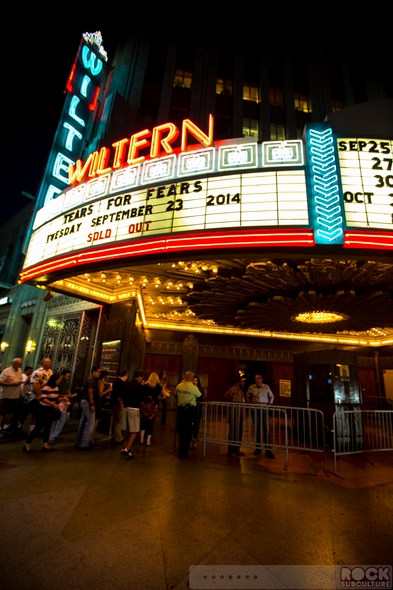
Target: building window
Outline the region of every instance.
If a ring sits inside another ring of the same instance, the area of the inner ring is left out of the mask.
[[[285,129],[283,125],[275,124],[271,124],[270,127],[270,136],[271,140],[278,140],[282,141],[285,140]]]
[[[276,106],[283,107],[283,95],[282,90],[275,88],[269,88],[269,100],[270,104]]]
[[[306,94],[296,93],[296,91],[294,94],[295,100],[294,99],[295,104],[295,109],[299,111],[307,113],[311,113],[312,111],[311,105],[311,101],[307,96]]]
[[[243,135],[245,136],[258,137],[259,135],[259,124],[257,120],[247,118],[243,118]]]
[[[335,112],[340,110],[343,108],[343,104],[341,101],[332,99],[332,112]]]
[[[192,72],[183,70],[176,70],[175,72],[174,83],[174,87],[176,87],[191,88],[192,80]]]
[[[232,96],[233,90],[233,83],[231,79],[219,78],[218,78],[216,82],[216,94],[226,95],[228,96]]]
[[[243,100],[252,101],[258,103],[260,102],[259,94],[259,90],[258,86],[254,84],[249,84],[247,83],[243,85]]]

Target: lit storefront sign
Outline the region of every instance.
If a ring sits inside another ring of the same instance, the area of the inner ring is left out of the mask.
[[[67,94],[61,118],[56,133],[38,196],[38,204],[46,206],[69,186],[69,167],[75,164],[75,160],[82,154],[83,141],[98,99],[100,88],[100,82],[104,73],[104,65],[107,60],[107,56],[102,44],[101,33],[84,33],[66,86]]]
[[[325,123],[306,126],[306,139],[310,181],[310,215],[315,232],[316,244],[344,244],[344,226],[342,202],[339,178],[339,169],[337,157],[337,152],[334,142],[331,126]]]
[[[392,142],[373,140],[335,139],[330,123],[317,123],[306,126],[305,151],[301,140],[262,143],[246,138],[213,142],[213,117],[209,116],[207,135],[190,121],[179,131],[171,122],[139,133],[112,145],[115,149],[104,148],[90,155],[85,162],[78,161],[70,170],[71,186],[37,212],[32,236],[21,276],[23,280],[75,265],[126,257],[208,248],[283,246],[337,245],[346,247],[391,249],[393,234],[384,230],[392,228]],[[180,136],[182,148],[174,151],[170,143]],[[190,135],[202,146],[186,146]]]
[[[141,237],[228,228],[309,226],[305,171],[293,170],[230,175],[222,177],[203,178],[164,184],[104,198],[90,202],[86,200],[82,204],[82,196],[72,199],[67,195],[63,214],[42,226],[33,233],[26,258],[25,267],[29,267],[42,261],[68,252],[80,250],[103,243],[112,243]]]
[[[337,140],[340,165],[346,223],[347,228],[393,229],[393,142],[376,139],[361,139],[341,138]]]

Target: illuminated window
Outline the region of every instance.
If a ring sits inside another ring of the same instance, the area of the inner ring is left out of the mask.
[[[269,91],[269,100],[270,104],[276,106],[283,107],[283,95],[282,90],[275,88],[270,88]]]
[[[258,103],[260,102],[259,95],[259,89],[257,85],[253,84],[244,84],[243,87],[243,100],[252,101]]]
[[[192,80],[192,72],[183,70],[175,70],[174,84],[172,84],[176,87],[191,88]]]
[[[247,118],[243,118],[243,135],[245,136],[258,137],[259,135],[259,124],[257,120]]]
[[[332,99],[332,112],[335,112],[340,110],[343,108],[343,104],[341,101]]]
[[[233,90],[233,83],[231,79],[219,78],[218,78],[216,82],[216,94],[221,94],[223,95],[232,96]]]
[[[274,124],[270,124],[270,136],[271,140],[281,140],[279,141],[285,140],[285,129],[283,125]]]
[[[312,111],[311,104],[311,100],[309,99],[308,98],[306,94],[296,93],[295,91],[294,95],[295,99],[294,101],[296,110],[301,111],[307,113],[311,113]]]

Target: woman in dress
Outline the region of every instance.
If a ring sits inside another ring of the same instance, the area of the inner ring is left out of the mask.
[[[194,414],[194,418],[193,437],[190,445],[190,449],[196,449],[197,447],[196,441],[198,440],[199,431],[200,427],[200,423],[202,415],[202,410],[203,406],[200,404],[205,401],[206,401],[207,397],[202,386],[200,379],[196,374],[191,382],[199,389],[202,395],[196,399],[196,406]]]
[[[50,377],[46,384],[41,390],[41,394],[38,400],[38,404],[39,408],[36,425],[27,438],[23,450],[27,453],[33,452],[31,444],[34,439],[41,437],[41,431],[43,428],[43,441],[42,452],[50,452],[55,450],[48,443],[52,422],[57,420],[60,418],[59,401],[59,391],[58,387],[60,380],[60,374],[54,372]]]
[[[101,371],[98,381],[96,393],[94,400],[95,410],[95,422],[90,442],[91,445],[97,445],[97,443],[94,439],[94,435],[96,431],[98,424],[103,417],[103,413],[102,409],[105,402],[105,396],[110,392],[112,388],[111,384],[106,381],[109,375],[109,371]]]
[[[153,371],[143,386],[143,391],[144,399],[141,405],[141,422],[140,441],[143,445],[145,433],[146,433],[146,446],[151,446],[151,438],[153,431],[154,420],[157,414],[158,398],[162,392],[162,388],[158,374]],[[148,414],[144,412],[145,407],[149,406]]]

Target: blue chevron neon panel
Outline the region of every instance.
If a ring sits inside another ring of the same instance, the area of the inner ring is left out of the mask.
[[[342,198],[340,186],[338,157],[331,127],[328,123],[306,125],[306,148],[308,157],[310,190],[309,195],[309,212],[310,220],[315,232],[315,240],[317,244],[343,244],[344,238],[344,227]]]

